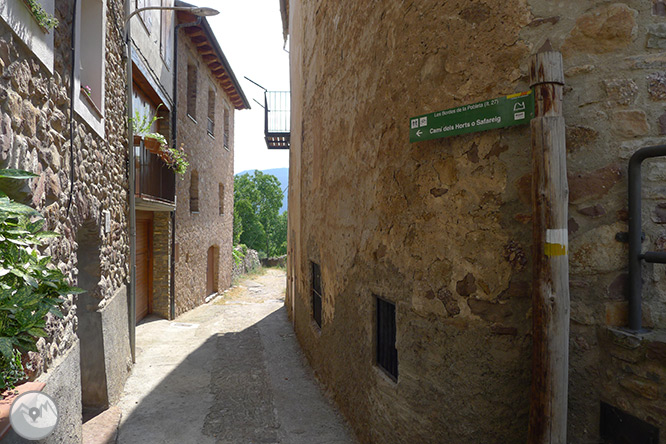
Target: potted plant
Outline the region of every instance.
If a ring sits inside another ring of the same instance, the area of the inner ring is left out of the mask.
[[[143,138],[144,146],[148,151],[159,156],[167,165],[171,169],[177,174],[183,178],[189,164],[184,148],[184,143],[178,149],[169,147],[166,139],[162,134],[150,131],[154,123],[161,118],[155,115],[151,117],[144,115],[140,115],[137,110],[134,118],[130,119],[135,134],[133,143],[138,144]]]

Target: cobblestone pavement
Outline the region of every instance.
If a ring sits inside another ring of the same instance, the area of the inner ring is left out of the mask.
[[[174,321],[148,318],[137,327],[137,361],[127,382],[120,405],[122,416],[117,443],[122,444],[151,443],[283,444],[352,444],[356,442],[345,421],[323,394],[300,351],[284,307],[285,272],[269,268],[265,274],[241,281],[239,286],[214,300],[183,315]]]

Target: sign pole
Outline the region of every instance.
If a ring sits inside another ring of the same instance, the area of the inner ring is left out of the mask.
[[[530,78],[535,100],[535,116],[531,123],[531,137],[533,168],[532,184],[533,264],[532,300],[533,334],[532,374],[528,444],[565,444],[567,427],[569,321],[570,313],[568,262],[568,193],[566,161],[565,125],[562,110],[564,77],[561,53],[553,50],[548,40],[530,60]]]

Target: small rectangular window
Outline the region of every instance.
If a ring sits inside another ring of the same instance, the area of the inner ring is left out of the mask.
[[[195,65],[188,64],[187,77],[187,114],[191,117],[196,120],[196,111],[197,89],[197,69]]]
[[[214,136],[214,132],[215,110],[215,92],[213,89],[209,89],[208,94],[208,123],[207,130],[209,135]]]
[[[604,402],[600,402],[600,432],[601,438],[605,439],[607,443],[634,443],[659,444],[659,428]]]
[[[224,110],[224,130],[223,141],[224,147],[228,149],[229,145],[229,121],[230,117],[229,115],[229,111],[225,105]]]
[[[320,268],[319,264],[312,262],[312,300],[313,318],[318,326],[321,328],[322,322],[322,300],[321,279],[321,275]]]
[[[195,213],[199,213],[199,179],[197,170],[192,170],[191,174],[190,193],[190,212]]]
[[[396,317],[395,304],[384,300],[375,296],[376,302],[376,361],[377,365],[388,373],[393,379],[397,381],[398,375],[398,358],[396,346]]]
[[[219,186],[219,213],[220,215],[224,214],[224,184],[220,183]]]

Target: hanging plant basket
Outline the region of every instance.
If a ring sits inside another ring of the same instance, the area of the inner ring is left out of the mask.
[[[164,150],[160,150],[157,154],[167,165],[171,166],[173,163],[173,159],[171,155],[168,151]]]
[[[148,137],[144,137],[144,145],[146,149],[150,152],[154,154],[160,155],[162,151],[162,146],[160,141],[154,138]]]

